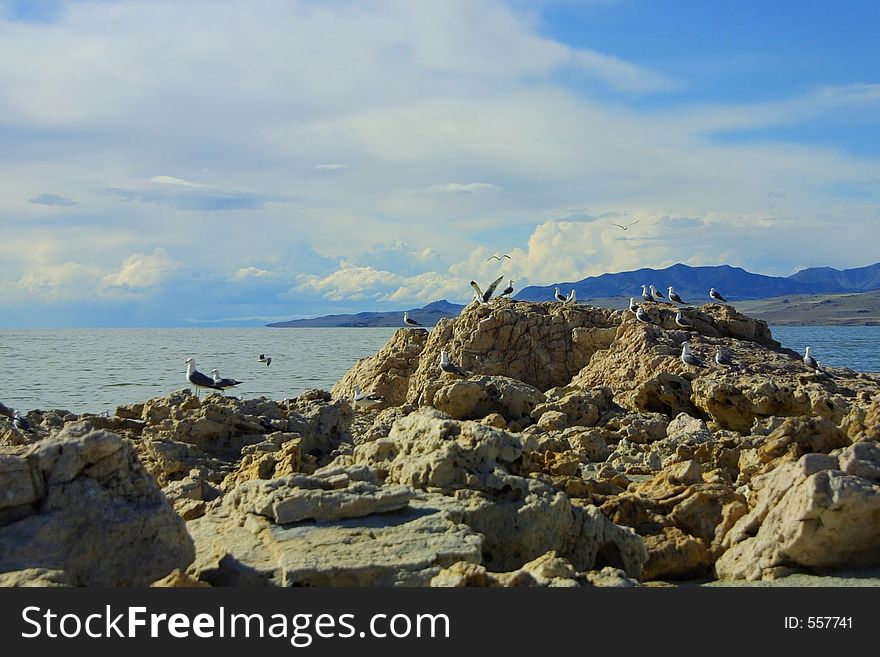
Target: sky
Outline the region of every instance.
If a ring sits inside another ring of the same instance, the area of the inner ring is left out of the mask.
[[[694,0],[359,0],[0,0],[0,327],[133,326],[237,326],[334,313],[413,308],[440,299],[468,303],[471,278],[486,284],[502,273],[520,288],[647,266],[732,264],[759,273],[787,276],[806,266],[860,267],[880,259],[880,58],[880,3],[764,0],[711,3]]]

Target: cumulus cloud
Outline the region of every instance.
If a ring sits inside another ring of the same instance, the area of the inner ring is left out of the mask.
[[[144,289],[156,286],[166,279],[176,266],[163,248],[156,248],[152,254],[137,253],[126,258],[118,271],[108,274],[102,278],[102,286],[112,288]]]
[[[96,285],[100,280],[101,272],[99,268],[75,262],[65,262],[36,267],[25,273],[18,281],[18,286],[28,295],[50,300],[58,300],[84,298],[91,298],[96,296]]]
[[[429,186],[424,189],[425,193],[432,194],[481,194],[501,191],[501,187],[489,183],[475,182],[469,183],[453,183],[437,184]]]
[[[250,266],[239,269],[233,276],[233,280],[242,280],[256,278],[270,278],[276,276],[273,272],[255,267]]]

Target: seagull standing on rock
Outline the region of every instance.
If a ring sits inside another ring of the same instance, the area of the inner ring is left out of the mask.
[[[653,324],[653,323],[650,317],[644,310],[642,307],[638,306],[636,310],[636,318],[640,321],[647,324]]]
[[[713,300],[718,301],[724,303],[728,303],[726,299],[722,295],[716,291],[714,287],[709,290],[709,295]]]
[[[715,361],[718,365],[723,366],[731,366],[735,364],[729,353],[721,348],[719,348],[716,353],[715,357]]]
[[[561,294],[559,287],[555,287],[555,299],[563,303],[567,300],[565,296]]]
[[[513,285],[516,279],[510,279],[507,287],[503,290],[499,296],[502,297],[508,296],[512,294],[514,290]]]
[[[682,345],[681,360],[684,364],[695,367],[705,367],[704,361],[691,352],[689,346],[689,342],[683,342]]]
[[[642,296],[643,300],[647,302],[651,302],[655,300],[648,290],[648,285],[642,285]]]
[[[380,404],[384,401],[382,398],[371,393],[362,391],[359,385],[354,385],[353,405],[357,408],[367,408],[367,409]]]
[[[19,411],[15,411],[13,418],[13,425],[18,431],[26,433],[33,433],[33,428],[27,420],[23,417]]]
[[[681,298],[674,290],[673,286],[668,286],[668,295],[669,299],[677,303],[685,305],[686,303]]]
[[[416,321],[408,317],[408,312],[404,312],[403,319],[404,323],[409,326],[419,327],[424,326]]]
[[[629,305],[628,310],[634,313],[634,314],[638,311],[639,306],[635,303],[634,298],[630,298],[629,301]]]
[[[803,361],[806,366],[818,372],[822,372],[821,368],[820,368],[818,363],[815,359],[811,354],[811,347],[807,346],[805,350],[805,354],[803,358]]]
[[[192,357],[188,357],[185,361],[187,368],[186,376],[188,381],[196,388],[197,396],[198,398],[201,388],[214,389],[219,389],[214,383],[213,379],[202,373],[196,369],[196,363]]]
[[[571,304],[576,303],[576,293],[575,289],[572,289],[567,297],[563,303],[567,305],[567,304]]]
[[[663,294],[657,290],[653,284],[652,283],[649,287],[651,295],[656,298],[663,299],[665,298]]]
[[[481,303],[488,303],[497,287],[503,279],[503,276],[500,276],[492,282],[485,292],[482,291],[476,281],[472,280],[470,282],[471,287],[475,290],[475,297],[478,297]]]
[[[230,378],[221,378],[218,369],[214,368],[212,371],[213,383],[216,388],[222,391],[229,387],[233,387],[244,382]]]
[[[693,325],[685,318],[681,310],[676,311],[675,321],[676,325],[682,328],[688,329],[692,329]]]
[[[450,361],[449,358],[448,352],[444,350],[445,351],[441,351],[439,366],[442,371],[458,375],[459,376],[467,377],[469,372],[467,372]]]

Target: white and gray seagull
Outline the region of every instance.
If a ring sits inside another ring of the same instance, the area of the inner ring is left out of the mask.
[[[806,366],[818,372],[824,371],[820,368],[818,363],[815,359],[811,354],[811,347],[807,346],[805,350],[805,354],[803,358],[803,361]]]
[[[572,289],[567,297],[563,303],[566,304],[571,304],[576,303],[576,293],[575,289]]]
[[[554,296],[556,300],[561,302],[563,303],[568,299],[563,295],[561,293],[559,287],[555,287],[555,292]]]
[[[663,299],[665,298],[663,294],[657,290],[655,286],[652,283],[649,287],[650,291],[650,293],[655,299],[660,298],[658,299]]]
[[[635,220],[635,221],[628,223],[630,224],[623,225],[615,223],[610,224],[620,228],[625,231],[630,227],[635,224],[639,223],[640,220]]]
[[[502,261],[502,258],[512,259],[510,258],[512,257],[507,254],[495,254],[486,259],[486,263],[494,259],[497,260]]]
[[[513,285],[516,279],[510,279],[507,287],[501,292],[499,296],[502,297],[508,296],[512,294],[514,290]]]
[[[695,367],[705,367],[704,361],[691,352],[689,346],[689,342],[683,342],[682,345],[681,359],[684,364]]]
[[[634,298],[630,298],[629,301],[629,305],[628,310],[634,313],[636,313],[639,307],[638,304],[635,303]]]
[[[694,327],[684,316],[680,309],[676,311],[675,321],[676,325],[682,328],[686,328],[689,329]]]
[[[353,403],[356,408],[370,408],[380,404],[384,401],[382,398],[372,393],[362,391],[359,385],[355,384],[354,387]]]
[[[648,290],[648,286],[646,285],[642,285],[642,297],[644,301],[649,302],[654,301],[653,297]]]
[[[713,300],[718,301],[725,303],[728,303],[726,299],[722,295],[716,291],[714,287],[709,290],[709,295]]]
[[[214,384],[214,380],[196,369],[196,363],[192,357],[188,357],[185,361],[187,368],[186,375],[189,382],[196,388],[197,396],[198,398],[201,388],[214,389],[220,389]]]
[[[424,326],[415,320],[411,319],[408,315],[408,311],[404,311],[403,320],[406,325],[411,326],[419,327]]]
[[[725,366],[731,366],[735,364],[732,358],[728,352],[721,348],[719,348],[716,353],[715,357],[715,361],[718,365]]]
[[[469,376],[468,372],[451,362],[447,351],[441,351],[439,366],[442,371],[465,377]]]
[[[676,292],[672,286],[668,286],[668,295],[669,299],[677,303],[686,304]]]
[[[653,324],[653,322],[648,314],[644,310],[641,306],[638,306],[635,312],[636,314],[636,318],[640,321],[647,324]]]
[[[212,374],[214,386],[222,391],[226,389],[243,383],[243,381],[230,378],[222,378],[221,379],[218,368],[212,369]]]
[[[267,367],[271,364],[272,360],[272,358],[264,354],[260,354],[258,358],[260,362],[265,362],[265,363]]]
[[[503,275],[496,278],[483,293],[476,281],[472,280],[470,282],[471,287],[474,289],[481,303],[488,303],[497,287],[503,279]]]
[[[13,426],[21,432],[31,433],[34,431],[33,428],[27,420],[23,417],[19,411],[15,411],[13,417]]]

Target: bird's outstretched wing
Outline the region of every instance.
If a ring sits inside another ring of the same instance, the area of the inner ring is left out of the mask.
[[[499,260],[500,262],[501,258],[497,255],[493,255],[486,259],[486,262],[488,262],[494,259]]]
[[[498,285],[500,284],[503,279],[503,274],[493,281],[487,289],[483,296],[483,300],[487,302],[489,301]]]
[[[474,289],[479,298],[483,299],[483,293],[476,281],[472,280],[470,282],[470,286]]]

